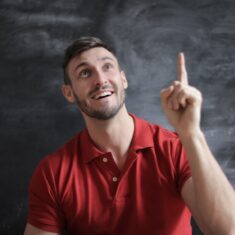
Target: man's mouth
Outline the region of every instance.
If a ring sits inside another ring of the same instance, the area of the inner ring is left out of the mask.
[[[104,98],[111,96],[113,93],[112,91],[103,91],[101,92],[100,92],[97,94],[93,96],[92,95],[92,99],[98,100]]]

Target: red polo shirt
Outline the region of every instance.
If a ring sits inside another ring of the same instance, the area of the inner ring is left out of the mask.
[[[118,170],[111,153],[101,151],[95,147],[90,138],[86,129],[81,132],[56,152],[43,159],[38,166],[32,178],[29,191],[29,211],[28,222],[40,229],[51,232],[61,232],[64,228],[72,235],[128,235],[132,234],[139,235],[145,234],[150,235],[191,235],[190,214],[183,201],[180,194],[183,184],[191,175],[185,152],[176,134],[133,116],[135,127],[133,139],[123,171]]]

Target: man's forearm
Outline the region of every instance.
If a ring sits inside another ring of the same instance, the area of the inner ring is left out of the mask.
[[[200,215],[203,220],[212,231],[213,234],[235,234],[235,195],[234,190],[212,154],[208,146],[204,136],[201,131],[197,131],[192,134],[188,134],[180,133],[179,135],[182,142],[186,150],[187,154],[189,158],[189,163],[191,168],[193,181],[196,204],[199,211]]]

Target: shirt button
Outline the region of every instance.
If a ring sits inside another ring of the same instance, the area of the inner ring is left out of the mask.
[[[103,162],[108,162],[108,160],[105,156],[103,159]]]
[[[114,177],[112,178],[113,182],[117,182],[118,178],[116,177]]]

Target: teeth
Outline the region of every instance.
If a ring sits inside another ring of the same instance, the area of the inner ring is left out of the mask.
[[[109,96],[112,95],[112,92],[108,91],[103,91],[105,92],[100,93],[97,95],[93,97],[95,100],[96,98],[96,100],[105,96]]]

